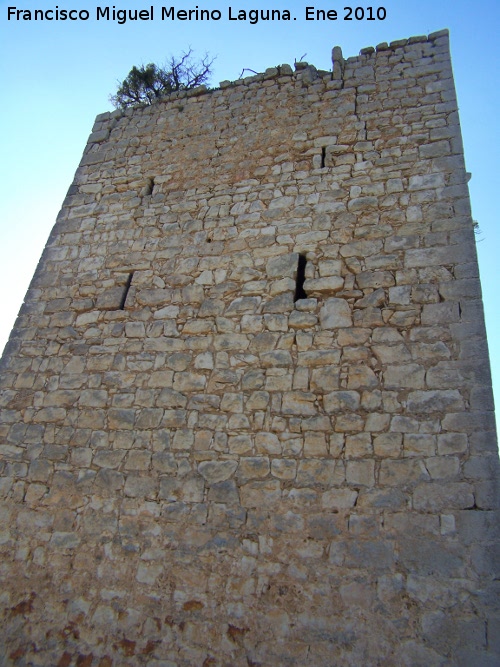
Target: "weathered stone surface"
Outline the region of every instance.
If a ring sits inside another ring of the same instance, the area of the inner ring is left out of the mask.
[[[346,410],[351,410],[356,411],[360,405],[360,396],[358,392],[354,391],[334,391],[324,396],[323,400],[325,411],[331,413],[343,412]]]
[[[233,474],[238,466],[238,461],[227,460],[229,461],[204,461],[199,464],[198,469],[200,473],[208,484],[212,485],[229,479]]]
[[[325,305],[320,309],[320,322],[323,329],[332,329],[352,326],[352,321],[351,310],[347,301],[335,298],[326,299]]]
[[[339,276],[331,276],[314,279],[309,279],[304,282],[304,289],[308,295],[312,297],[319,296],[325,296],[336,293],[343,288],[344,280]]]
[[[312,415],[316,414],[316,409],[315,405],[316,397],[312,392],[296,391],[292,392],[288,392],[284,395],[282,407],[283,414],[296,415]]]
[[[464,408],[463,400],[458,390],[445,390],[443,391],[436,390],[432,391],[421,391],[411,392],[408,396],[407,408],[410,413],[419,413],[444,412],[460,410]]]
[[[291,254],[282,255],[268,260],[266,267],[266,272],[269,278],[281,278],[286,277],[295,278],[297,270],[299,257],[298,253],[289,253]]]
[[[444,483],[419,485],[415,490],[413,497],[414,507],[417,509],[438,512],[445,510],[462,509],[466,509],[471,508],[474,504],[473,487],[469,484],[464,482]]]
[[[425,369],[424,367],[414,363],[412,364],[388,366],[384,373],[385,387],[389,389],[412,388],[419,389],[424,387]]]
[[[270,469],[269,457],[241,457],[238,470],[238,477],[243,480],[256,479],[266,477],[268,476]]]
[[[269,480],[261,482],[257,481],[242,485],[240,491],[241,503],[243,507],[252,508],[267,508],[271,509],[280,500],[281,494],[280,483],[276,480]]]
[[[333,76],[305,63],[283,65],[212,90],[179,91],[148,106],[100,114],[0,365],[0,544],[2,657],[8,664],[100,666],[148,664],[152,667],[203,665],[397,666],[490,665],[500,664],[498,561],[499,466],[477,263],[446,31],[363,49],[358,57],[344,59],[339,46],[334,49]]]

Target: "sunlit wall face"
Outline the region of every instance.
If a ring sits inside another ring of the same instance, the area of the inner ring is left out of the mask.
[[[124,22],[96,20],[96,7],[89,7],[91,17],[85,21],[32,21],[7,19],[7,6],[0,13],[3,55],[0,80],[5,102],[0,109],[0,127],[3,159],[0,165],[2,196],[0,200],[0,348],[5,344],[33,272],[77,166],[96,114],[111,108],[108,97],[134,64],[165,61],[170,54],[177,54],[191,46],[199,55],[207,52],[217,56],[212,83],[237,79],[245,68],[259,72],[281,63],[304,59],[323,69],[331,69],[330,50],[339,43],[346,57],[357,54],[361,46],[370,46],[399,37],[428,34],[446,27],[450,29],[451,46],[467,168],[472,174],[470,188],[474,218],[479,222],[478,249],[493,376],[499,404],[500,398],[497,379],[500,375],[500,354],[495,343],[500,325],[500,306],[497,286],[498,210],[496,157],[498,153],[498,57],[496,29],[500,22],[500,4],[494,0],[485,0],[473,7],[465,0],[444,0],[438,4],[430,0],[385,0],[386,19],[371,21],[366,13],[362,20],[343,20],[347,12],[327,2],[315,3],[315,9],[337,10],[337,20],[306,20],[306,4],[294,1],[287,4],[292,20],[270,21],[229,20],[228,4],[212,5],[221,11],[221,20],[161,20],[161,6],[155,6],[154,19]],[[254,2],[251,8],[268,9],[263,2]]]

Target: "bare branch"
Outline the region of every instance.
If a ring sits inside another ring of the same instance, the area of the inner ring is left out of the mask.
[[[152,104],[158,98],[176,91],[191,89],[206,83],[212,73],[212,68],[215,58],[210,58],[208,54],[204,55],[202,59],[192,62],[192,51],[190,47],[178,60],[172,55],[164,66],[160,67],[152,63],[138,67],[133,67],[124,81],[118,84],[118,88],[115,95],[110,96],[110,100],[115,107],[124,108],[141,104]]]
[[[249,68],[244,68],[241,72],[238,78],[241,79],[243,76],[244,72],[249,71],[247,72],[251,72],[255,74],[257,74],[259,73],[254,70]]]

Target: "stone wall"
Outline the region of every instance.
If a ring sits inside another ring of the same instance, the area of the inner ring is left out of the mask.
[[[320,72],[308,64],[285,65],[210,91],[200,89],[172,96],[150,107],[98,116],[82,160],[34,278],[2,362],[0,443],[2,664],[94,667],[255,666],[496,665],[500,659],[498,596],[494,555],[498,547],[497,496],[498,462],[486,340],[467,181],[446,31],[367,49],[346,61],[336,47],[332,73]]]

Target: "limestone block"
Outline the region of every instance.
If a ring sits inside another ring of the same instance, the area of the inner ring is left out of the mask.
[[[167,387],[162,389],[159,394],[156,400],[156,406],[164,408],[184,408],[187,403],[187,397],[183,394]]]
[[[106,406],[108,398],[108,392],[104,390],[98,390],[86,390],[82,391],[79,401],[80,404],[91,407],[102,407]]]
[[[150,429],[157,428],[160,424],[162,420],[164,413],[162,409],[154,408],[144,408],[139,411],[137,415],[135,426],[138,429]]]
[[[187,411],[178,409],[176,410],[173,409],[169,410],[168,409],[164,411],[164,413],[161,425],[162,428],[180,428],[186,425],[187,421]],[[162,442],[168,442],[168,438],[166,441],[162,436]]]
[[[238,461],[229,460],[224,461],[203,461],[198,466],[198,470],[208,484],[213,485],[229,479],[234,473],[238,465]]]
[[[457,478],[460,470],[460,460],[456,457],[448,456],[450,457],[435,456],[437,457],[427,458],[425,462],[432,480],[448,480],[452,481]]]
[[[448,413],[442,421],[443,430],[452,431],[461,431],[470,434],[479,431],[495,431],[495,425],[494,414],[490,411],[481,412],[477,411],[470,412]]]
[[[115,430],[132,429],[135,423],[135,410],[131,409],[121,409],[111,408],[108,412],[108,425],[110,429]]]
[[[327,413],[342,413],[348,410],[357,411],[360,405],[360,396],[358,392],[354,391],[347,391],[344,390],[340,391],[334,391],[324,395],[323,400],[324,408]]]
[[[100,143],[107,140],[109,136],[109,129],[100,129],[102,130],[97,130],[91,133],[91,134],[88,141],[90,143]]]
[[[465,476],[469,479],[483,480],[484,479],[495,479],[499,470],[499,463],[497,457],[493,456],[471,456],[464,464],[463,468]]]
[[[53,470],[53,465],[48,461],[42,459],[38,459],[31,462],[28,472],[28,476],[31,480],[39,482],[47,482]]]
[[[415,490],[413,496],[413,504],[415,509],[419,510],[435,512],[441,512],[445,510],[462,509],[470,508],[474,506],[474,499],[473,486],[465,482],[456,482],[446,483],[440,482],[438,483],[427,483],[418,485]]]
[[[289,326],[294,329],[307,329],[316,325],[318,321],[317,317],[311,313],[300,312],[296,310],[291,313],[289,320]]]
[[[304,283],[304,289],[309,297],[319,297],[336,293],[342,289],[344,285],[344,280],[339,276],[331,276],[323,277],[315,279],[307,279]]]
[[[399,389],[403,388],[424,389],[425,368],[417,364],[405,364],[403,365],[398,365],[388,366],[383,374],[384,382],[385,389]]]
[[[326,350],[317,350],[299,353],[299,366],[316,367],[322,367],[329,364],[331,371],[335,370],[333,366],[340,364],[341,353],[340,349],[330,349]]]
[[[370,487],[374,486],[375,482],[375,460],[353,460],[347,461],[346,468],[346,479],[348,484],[365,486]]]
[[[268,480],[264,481],[256,481],[250,482],[241,486],[240,491],[241,503],[243,507],[252,508],[257,508],[266,507],[270,509],[274,508],[281,498],[281,493],[280,482],[277,480]]]
[[[356,301],[355,306],[357,308],[361,308],[376,307],[380,306],[384,304],[386,299],[385,291],[382,289],[376,289],[375,291]]]
[[[295,281],[290,278],[286,278],[272,282],[269,288],[269,294],[273,296],[284,293],[289,293],[295,290]],[[259,281],[259,293],[264,294],[268,288],[267,281]],[[253,284],[251,283],[243,289],[245,290]]]
[[[223,396],[220,405],[220,409],[224,411],[242,413],[243,411],[243,394],[237,393],[226,392]]]
[[[25,502],[29,505],[36,504],[47,494],[48,488],[46,485],[33,483],[28,486],[24,498]],[[14,479],[6,477],[2,479],[3,483],[1,489],[2,493],[5,497],[12,487]],[[1,533],[2,537],[2,543],[4,539],[4,533]]]
[[[373,352],[379,361],[384,364],[389,364],[409,362],[412,362],[412,357],[406,345],[402,344],[394,344],[390,345],[374,345],[372,348]]]
[[[283,350],[277,350],[272,352],[262,353],[260,356],[261,364],[263,368],[274,368],[283,367],[287,368],[293,365],[293,361],[290,352]]]
[[[391,287],[396,283],[393,274],[389,271],[363,271],[357,275],[356,280],[359,288],[362,289],[370,288],[377,289],[385,287]]]
[[[128,453],[126,462],[125,467],[126,470],[148,470],[151,462],[151,453],[147,451],[139,450],[133,450]]]
[[[368,365],[354,365],[350,367],[349,372],[348,382],[347,386],[349,390],[354,390],[362,388],[373,389],[379,385],[379,381],[373,370]]]
[[[233,315],[239,313],[255,313],[261,301],[260,297],[254,296],[245,296],[236,298],[232,301],[226,311],[227,316]]]
[[[374,437],[373,444],[374,453],[377,457],[390,458],[399,458],[402,448],[402,435],[399,433],[381,433]]]
[[[234,436],[229,436],[228,441],[228,449],[232,454],[245,455],[252,453],[253,448],[253,444],[251,436],[247,435],[236,435]]]
[[[157,490],[157,480],[153,478],[142,476],[138,474],[129,474],[126,479],[124,490],[125,497],[152,498],[156,496]]]
[[[411,413],[421,413],[426,414],[434,412],[439,412],[458,411],[464,408],[464,403],[459,391],[457,389],[451,390],[441,390],[419,391],[412,392],[408,395],[407,404],[407,410]]]
[[[322,433],[318,433],[306,432],[304,438],[304,444],[303,448],[304,456],[309,457],[326,457],[328,454],[328,446],[325,435]]]
[[[464,380],[463,373],[456,363],[452,362],[448,363],[444,362],[439,362],[427,371],[426,378],[427,386],[432,389],[441,389],[454,388],[463,384]]]
[[[328,298],[320,311],[320,323],[323,329],[332,329],[352,326],[352,321],[351,310],[347,301],[343,299],[333,298]]]
[[[371,434],[368,432],[363,433],[357,433],[353,435],[346,435],[345,442],[345,459],[353,459],[369,457],[373,454],[373,450]]]
[[[258,454],[275,454],[273,455],[281,454],[282,447],[280,442],[278,438],[274,433],[266,432],[260,432],[255,435],[255,449]]]
[[[225,334],[214,336],[214,344],[215,350],[220,351],[234,350],[237,351],[243,351],[247,349],[249,344],[248,336],[244,334],[235,334],[227,333]]]
[[[263,387],[265,380],[265,372],[261,369],[254,369],[246,372],[242,379],[242,389],[245,390],[260,389]]]
[[[336,462],[326,459],[303,459],[299,461],[296,480],[297,487],[306,486],[314,487],[317,483],[329,486],[335,486],[343,481],[339,476]]]
[[[435,158],[444,156],[450,154],[450,145],[448,141],[442,140],[444,141],[435,141],[431,143],[427,144],[423,144],[419,146],[419,153],[421,158]]]
[[[100,492],[104,494],[114,495],[118,491],[122,489],[124,484],[124,477],[119,471],[102,468],[97,474],[95,478],[95,486],[100,489]]]
[[[448,324],[454,322],[458,322],[460,318],[458,303],[452,302],[445,302],[443,303],[431,303],[424,305],[421,320],[422,325],[434,325],[442,323]]]
[[[384,486],[403,486],[408,484],[412,485],[422,481],[431,479],[423,461],[415,459],[395,460],[387,459],[381,462],[380,473],[380,484]]]
[[[311,390],[316,391],[319,393],[330,392],[339,388],[340,370],[338,366],[326,366],[323,368],[313,368],[311,375]],[[326,407],[329,403],[328,398],[324,408],[328,412],[333,411]]]
[[[297,471],[297,461],[294,459],[273,459],[271,462],[271,472],[272,476],[282,480],[291,480],[295,479]]]
[[[335,422],[334,429],[338,432],[358,432],[364,430],[365,420],[362,416],[357,414],[351,413],[347,413],[345,414],[341,414],[336,417]]]
[[[240,503],[238,488],[234,480],[229,479],[224,481],[218,482],[211,485],[208,492],[208,501],[215,503],[222,503],[226,505],[239,505]]]
[[[468,439],[466,434],[462,433],[444,433],[438,435],[438,452],[440,455],[461,454],[466,452],[468,448]]]
[[[246,402],[245,406],[246,410],[250,411],[257,410],[265,410],[269,404],[270,396],[269,392],[265,391],[254,391],[249,397]]]
[[[202,391],[206,384],[206,377],[200,374],[185,372],[177,372],[174,376],[173,389],[178,392],[182,393],[185,392]]]
[[[388,429],[391,421],[391,414],[382,414],[378,412],[372,412],[367,416],[365,424],[365,429],[371,433],[376,433],[380,431],[384,431]]]
[[[290,253],[285,255],[281,255],[277,257],[269,259],[266,265],[266,273],[269,278],[291,278],[294,280],[296,276],[299,258],[298,253]],[[274,200],[274,206],[277,206],[276,202],[280,200]]]
[[[382,242],[379,240],[363,240],[359,241],[354,241],[343,245],[340,249],[341,256],[346,258],[351,257],[366,257],[378,253],[382,250]]]
[[[148,585],[152,586],[156,584],[158,577],[160,576],[164,569],[162,564],[152,564],[140,563],[137,568],[136,579],[139,583]],[[105,620],[109,623],[108,619]]]
[[[328,416],[320,415],[315,415],[314,417],[310,417],[304,418],[300,420],[300,427],[303,432],[314,431],[329,432],[331,429],[331,421]]]
[[[244,481],[267,477],[270,471],[270,465],[268,457],[262,456],[257,457],[241,457],[240,460],[238,470],[238,478]]]
[[[32,418],[33,422],[46,423],[54,423],[58,422],[63,421],[66,415],[66,409],[57,407],[50,407],[48,408],[43,408],[39,410],[34,414]]]
[[[389,570],[395,561],[393,545],[387,541],[371,540],[364,540],[359,542],[349,542],[347,546],[347,556],[346,561],[350,567],[361,568],[365,568],[370,566],[369,564],[378,571]]]
[[[148,306],[160,306],[164,304],[168,304],[171,299],[171,291],[167,289],[159,289],[138,289],[135,293],[135,298],[138,304]],[[175,312],[169,305],[164,308],[156,311],[157,318],[167,318],[168,316],[173,317]],[[120,301],[124,293],[124,287],[121,288]],[[127,298],[127,307],[129,306],[130,302],[129,298]],[[99,298],[97,303],[99,307]]]
[[[172,442],[172,449],[181,450],[187,450],[191,449],[194,443],[194,436],[193,432],[189,429],[178,429],[175,433]]]
[[[188,503],[202,503],[204,495],[204,482],[202,476],[189,475],[181,480],[170,477],[164,477],[160,478],[160,483],[158,497],[166,500],[171,503],[181,501]]]
[[[320,277],[340,276],[342,271],[342,260],[337,260],[329,259],[327,260],[322,260],[318,262],[318,269]]]
[[[148,374],[148,386],[154,388],[158,388],[171,387],[173,382],[174,374],[172,371],[154,371]]]
[[[330,489],[322,494],[321,499],[321,505],[326,509],[339,510],[351,508],[355,506],[358,495],[358,491],[349,489]]]
[[[262,332],[264,333],[259,333],[253,337],[249,346],[249,350],[254,353],[269,352],[275,349],[277,345],[279,338],[279,334],[275,333],[267,332]]]
[[[265,326],[270,330],[268,331],[284,332],[288,331],[288,318],[286,315],[270,314],[265,314],[264,317]],[[291,303],[289,299],[286,303]]]
[[[316,408],[315,404],[316,398],[315,394],[311,392],[299,391],[291,391],[285,393],[283,397],[282,409],[283,414],[294,415],[312,415],[316,414]]]
[[[185,335],[197,335],[208,334],[214,331],[214,327],[213,323],[207,320],[191,320],[187,322],[184,325],[181,332]],[[171,332],[169,332],[168,335],[176,335]]]
[[[145,325],[141,322],[127,322],[125,326],[125,335],[129,338],[139,338],[143,339],[145,336]]]
[[[489,510],[498,509],[500,505],[500,498],[498,480],[487,480],[483,481],[475,482],[475,500],[477,507],[483,510]]]
[[[77,547],[80,543],[81,539],[76,532],[61,532],[57,531],[52,534],[50,541],[52,546],[57,547],[64,549],[72,549]]]
[[[248,333],[257,334],[261,332],[263,328],[263,320],[262,316],[258,315],[243,315],[241,319],[241,329],[242,333]]]
[[[404,455],[408,457],[415,456],[433,456],[436,452],[437,440],[435,435],[425,434],[417,434],[405,433],[403,444]]]
[[[290,312],[293,308],[293,293],[284,293],[275,297],[264,304],[263,309],[263,313],[285,313]]]
[[[124,292],[125,288],[126,287],[122,286],[106,290],[106,291],[98,295],[96,303],[96,307],[101,310],[110,310],[117,309],[120,307]]]

